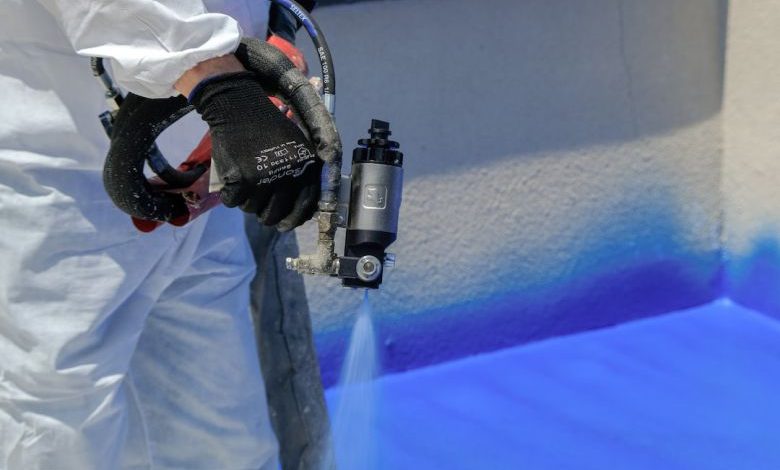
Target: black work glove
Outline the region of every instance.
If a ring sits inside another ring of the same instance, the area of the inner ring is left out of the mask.
[[[265,225],[276,226],[281,231],[291,230],[312,217],[317,208],[319,196],[322,162],[316,155],[313,147],[296,124],[285,117],[271,102],[252,72],[238,72],[210,78],[198,85],[189,100],[209,126],[212,140],[212,159],[224,184],[221,193],[222,202],[229,207],[238,207],[247,212],[254,213]]]

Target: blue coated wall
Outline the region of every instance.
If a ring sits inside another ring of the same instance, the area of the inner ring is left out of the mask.
[[[334,52],[338,89],[337,118],[347,155],[375,117],[389,120],[405,154],[406,185],[398,240],[392,249],[398,254],[398,265],[372,299],[383,350],[384,371],[398,371],[557,335],[606,326],[702,303],[717,297],[722,288],[721,251],[722,206],[720,200],[725,3],[719,0],[658,0],[469,1],[397,0],[326,6],[315,12]],[[307,288],[326,383],[334,382],[361,293],[342,291],[331,279],[307,279]],[[314,227],[306,227],[298,233],[303,253],[314,247]],[[317,63],[311,47],[302,39],[311,64]]]

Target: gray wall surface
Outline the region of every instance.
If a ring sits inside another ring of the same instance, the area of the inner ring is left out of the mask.
[[[722,141],[721,120],[725,3],[720,0],[587,0],[471,1],[395,0],[323,7],[315,12],[333,50],[338,82],[337,120],[348,156],[373,117],[389,120],[405,154],[406,182],[399,238],[394,248],[399,265],[373,299],[385,344],[410,351],[396,366],[437,361],[438,338],[425,347],[408,326],[435,314],[445,322],[472,321],[477,351],[503,346],[490,341],[503,326],[467,306],[512,297],[508,319],[521,318],[504,340],[517,342],[614,323],[704,301],[717,295],[720,279],[720,174]],[[331,279],[306,279],[315,328],[321,337],[342,335],[359,303],[360,293],[344,291]],[[315,231],[310,225],[299,231],[302,252],[312,249]],[[626,283],[621,309],[611,309],[625,273]],[[614,283],[590,288],[587,280],[612,276]],[[300,36],[313,70],[318,65],[305,37]],[[589,309],[572,311],[573,302]],[[664,300],[649,306],[648,299]]]

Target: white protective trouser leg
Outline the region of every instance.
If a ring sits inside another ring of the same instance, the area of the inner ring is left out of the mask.
[[[163,292],[148,317],[130,368],[131,380],[155,468],[218,468],[223,469],[276,468],[276,445],[268,416],[248,306],[248,285],[254,272],[252,263],[247,262],[251,254],[243,237],[233,236],[242,216],[231,210],[229,224],[224,216],[225,208],[211,215],[211,221],[201,239],[194,258],[187,267]]]
[[[247,243],[234,235],[241,222],[241,216],[220,208],[206,219],[195,221],[190,228],[168,232],[183,239],[151,253],[131,255],[145,258],[146,275],[123,268],[119,252],[134,253],[132,242],[89,255],[63,259],[53,265],[40,264],[35,275],[41,282],[23,276],[38,295],[7,304],[10,311],[0,319],[0,379],[0,469],[107,469],[118,468],[223,469],[276,468],[276,443],[270,428],[248,312],[248,284],[253,273]],[[143,280],[131,290],[117,289],[108,297],[102,283],[130,283],[132,278]]]
[[[5,0],[0,3],[0,217],[0,470],[81,470],[127,468],[218,469],[276,468],[276,445],[269,423],[247,306],[253,262],[243,235],[241,212],[221,208],[183,228],[163,227],[150,234],[137,233],[128,217],[112,206],[102,187],[101,168],[108,142],[96,117],[105,107],[101,90],[90,74],[87,58],[77,57],[53,20],[32,0]],[[183,142],[192,147],[202,134],[192,133]]]

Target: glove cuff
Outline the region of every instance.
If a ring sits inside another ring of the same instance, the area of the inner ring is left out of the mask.
[[[216,75],[208,77],[200,81],[191,91],[187,98],[189,103],[197,106],[196,100],[197,102],[205,87],[209,85],[237,78],[253,78],[255,77],[254,73],[247,71],[243,71],[239,72],[233,72]]]

